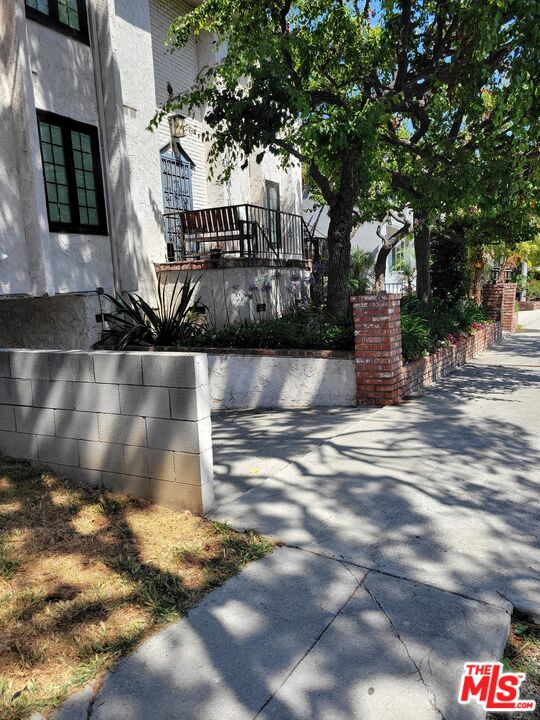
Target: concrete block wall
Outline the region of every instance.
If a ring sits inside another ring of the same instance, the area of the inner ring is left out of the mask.
[[[175,509],[203,513],[213,505],[213,466],[207,355],[197,353],[93,352],[37,350],[0,350],[0,452],[13,457],[44,464],[67,477],[132,495]]]

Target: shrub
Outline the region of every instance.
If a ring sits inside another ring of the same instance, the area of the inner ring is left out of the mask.
[[[540,299],[540,280],[532,278],[528,280],[527,287],[527,297],[530,299]]]
[[[370,288],[370,281],[369,276],[374,264],[374,259],[372,254],[357,247],[352,250],[351,255],[349,281],[349,290],[352,295],[362,295],[367,293]]]
[[[339,323],[325,316],[308,311],[296,311],[282,317],[268,320],[250,321],[228,325],[219,329],[213,328],[200,329],[198,333],[189,339],[188,344],[193,346],[208,347],[296,349],[327,349],[350,350],[354,345],[354,338],[352,326],[345,323]]]
[[[114,312],[105,314],[104,319],[109,322],[113,332],[117,337],[117,349],[122,349],[130,344],[163,345],[178,345],[189,342],[198,329],[198,316],[193,309],[193,297],[197,281],[188,276],[180,287],[178,276],[169,294],[166,290],[166,280],[160,275],[158,280],[157,309],[152,308],[139,294],[126,293],[127,299],[118,294],[114,297],[104,294],[117,310]]]
[[[415,297],[407,296],[402,299],[401,304],[402,350],[403,357],[406,362],[417,359],[432,352],[438,348],[454,343],[461,337],[472,334],[485,323],[489,322],[489,318],[483,309],[471,300],[461,300],[453,306],[449,306],[439,301],[435,300],[431,309]]]

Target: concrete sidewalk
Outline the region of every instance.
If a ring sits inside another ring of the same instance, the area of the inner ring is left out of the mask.
[[[525,313],[526,329],[418,397],[398,407],[373,410],[228,414],[214,418],[214,435],[220,506],[215,516],[237,527],[252,527],[280,538],[285,544],[213,592],[182,621],[158,633],[109,675],[91,708],[74,700],[70,709],[94,720],[252,720],[259,718],[282,720],[465,720],[485,717],[479,706],[459,706],[457,696],[464,661],[499,658],[504,648],[512,605],[540,615],[539,497],[540,477],[540,313]],[[80,717],[65,707],[58,718]]]

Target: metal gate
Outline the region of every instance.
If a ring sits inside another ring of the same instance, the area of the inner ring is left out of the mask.
[[[164,214],[164,229],[167,246],[167,256],[169,261],[176,259],[176,251],[181,245],[181,224],[178,215],[178,211],[191,210],[193,206],[192,189],[192,173],[191,162],[186,156],[174,154],[169,146],[161,151],[161,166]]]

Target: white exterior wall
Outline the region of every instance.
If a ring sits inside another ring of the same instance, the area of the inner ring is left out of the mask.
[[[181,145],[195,165],[193,173],[193,203],[195,209],[247,203],[266,205],[265,181],[270,180],[279,183],[282,210],[302,214],[302,184],[300,164],[296,161],[286,170],[280,167],[277,159],[268,153],[261,164],[257,164],[254,155],[245,170],[235,169],[228,183],[222,184],[208,178],[207,156],[209,148],[202,140],[202,134],[206,128],[202,114],[187,119],[187,136],[181,140]],[[191,7],[185,0],[150,0],[157,105],[161,106],[168,98],[166,83],[170,82],[175,93],[186,91],[192,86],[200,70],[214,63],[226,49],[214,47],[212,35],[205,34],[197,40],[193,39],[182,49],[176,49],[172,52],[164,44],[167,39],[169,26],[175,18],[190,11]],[[168,123],[163,121],[158,130],[161,148],[170,141]]]
[[[88,45],[31,20],[27,20],[27,28],[35,108],[52,112],[79,121],[98,126],[99,122],[92,52]],[[111,291],[114,283],[110,236],[80,235],[72,233],[49,233],[55,293],[90,292],[101,286]],[[39,159],[39,147],[34,147],[33,151]]]
[[[295,303],[309,296],[308,286],[309,270],[303,268],[285,267],[251,267],[230,267],[222,269],[188,270],[172,270],[166,274],[166,287],[170,289],[180,276],[179,286],[189,277],[197,280],[196,287],[193,298],[207,308],[206,317],[211,325],[217,327],[259,319],[270,319],[280,316],[295,307]],[[259,304],[265,304],[265,310],[256,310]]]
[[[197,42],[192,38],[184,48],[171,52],[165,45],[168,35],[169,26],[177,17],[190,11],[190,6],[182,0],[150,0],[150,6],[155,88],[154,95],[156,107],[162,106],[168,98],[167,83],[170,82],[175,93],[187,91],[194,83],[199,70]],[[203,127],[200,116],[186,120],[187,134],[179,143],[195,165],[192,171],[193,209],[207,208],[207,176],[206,151],[202,138]],[[160,149],[171,141],[168,122],[165,118],[161,123],[157,131]]]
[[[114,12],[112,34],[112,44],[120,88],[125,139],[125,149],[128,164],[132,211],[128,217],[134,231],[138,274],[138,290],[143,296],[151,297],[155,288],[155,275],[153,263],[166,261],[166,250],[161,224],[162,200],[159,140],[156,134],[148,131],[147,127],[156,110],[153,59],[153,44],[149,0],[114,0],[112,4]]]
[[[212,410],[283,408],[301,408],[322,406],[331,407],[356,406],[356,382],[353,358],[319,358],[276,356],[236,355],[232,352],[218,355],[208,354],[208,362]]]

